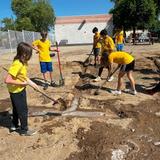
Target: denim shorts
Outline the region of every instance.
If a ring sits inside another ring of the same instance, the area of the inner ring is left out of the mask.
[[[52,62],[40,62],[41,73],[46,73],[48,70],[48,72],[52,72],[53,71]]]
[[[122,51],[124,46],[123,44],[117,44],[117,51]]]

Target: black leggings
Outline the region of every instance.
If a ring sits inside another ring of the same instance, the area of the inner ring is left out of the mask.
[[[23,130],[28,130],[28,110],[26,96],[26,91],[24,88],[24,90],[18,93],[10,93],[11,103],[12,101],[13,112],[13,116],[12,123],[17,127],[18,127],[19,119],[20,121],[22,131]]]

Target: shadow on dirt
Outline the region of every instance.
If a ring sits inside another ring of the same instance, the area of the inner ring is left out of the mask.
[[[151,74],[157,74],[157,72],[156,72],[152,69],[136,69],[133,71],[138,72],[139,72],[143,74],[148,74],[146,75]]]
[[[94,79],[97,77],[93,75],[88,73],[76,72],[72,72],[72,74],[78,74],[81,79],[87,78]]]

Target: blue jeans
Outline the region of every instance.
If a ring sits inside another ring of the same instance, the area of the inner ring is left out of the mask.
[[[122,51],[124,46],[123,44],[117,44],[117,51]]]

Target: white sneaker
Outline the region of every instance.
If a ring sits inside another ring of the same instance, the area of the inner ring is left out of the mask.
[[[130,92],[129,93],[133,95],[136,95],[137,93],[137,91],[135,90],[130,90]]]
[[[108,82],[109,82],[113,81],[114,77],[112,75],[110,78],[109,76]]]
[[[113,93],[111,94],[117,95],[121,95],[121,91],[116,90],[111,92]]]
[[[101,77],[98,76],[97,78],[92,81],[97,82],[101,81]]]

